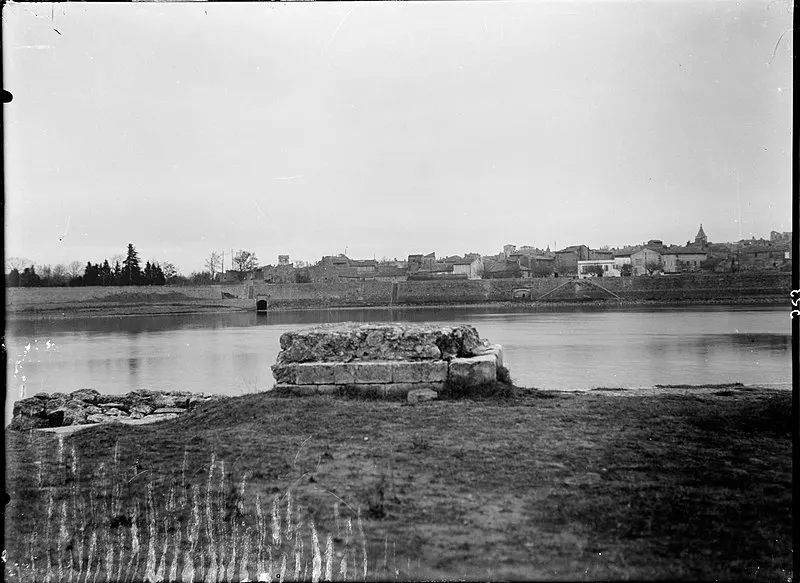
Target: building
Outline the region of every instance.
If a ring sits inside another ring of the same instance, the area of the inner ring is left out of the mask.
[[[520,269],[521,277],[525,278],[548,277],[553,275],[555,263],[555,256],[554,254],[531,248],[522,248],[510,256],[508,261],[516,262]]]
[[[483,259],[480,256],[472,258],[465,258],[457,260],[452,263],[453,267],[453,274],[465,274],[468,279],[481,279],[483,275],[484,267]]]
[[[517,261],[501,259],[499,260],[484,258],[484,262],[483,279],[513,279],[523,277],[523,270]]]
[[[707,260],[707,253],[698,247],[686,247],[672,246],[663,250],[661,254],[663,263],[663,272],[672,274],[689,272],[700,271],[702,264]]]
[[[783,232],[771,231],[770,236],[770,241],[774,243],[779,242],[792,242],[792,231],[787,232]]]
[[[633,274],[638,276],[648,274],[648,268],[654,272],[663,270],[664,262],[661,253],[664,244],[660,241],[656,243],[662,243],[662,245],[655,245],[656,240],[652,240],[630,255],[630,261],[633,266]]]
[[[621,272],[618,265],[613,258],[611,259],[593,259],[582,261],[578,261],[578,278],[583,279],[593,277],[621,277]],[[602,275],[596,273],[602,269]]]
[[[574,245],[555,252],[554,276],[578,276],[578,261],[586,261],[590,259],[588,246],[584,245]]]
[[[435,252],[432,252],[426,255],[420,254],[413,254],[408,256],[408,269],[410,275],[419,271],[429,271],[435,268],[436,262]]]
[[[624,248],[612,250],[613,257],[617,270],[623,275],[633,275],[633,269],[624,267],[632,264],[631,255],[638,250],[633,247],[626,247]],[[630,272],[626,273],[626,269],[630,269]]]
[[[708,244],[707,237],[704,231],[701,223],[697,234],[695,237],[695,246],[696,246],[702,249]]]

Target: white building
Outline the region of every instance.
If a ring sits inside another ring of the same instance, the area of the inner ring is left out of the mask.
[[[620,277],[621,275],[620,266],[615,259],[597,259],[595,260],[578,260],[578,278],[583,279],[598,276],[589,269],[591,266],[600,266],[603,272],[602,277]]]

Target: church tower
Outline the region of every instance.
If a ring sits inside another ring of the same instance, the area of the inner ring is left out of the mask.
[[[707,237],[703,229],[703,228],[701,223],[699,230],[695,238],[695,245],[704,248],[707,246]]]

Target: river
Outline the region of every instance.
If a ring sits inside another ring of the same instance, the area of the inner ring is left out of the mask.
[[[520,386],[566,390],[583,390],[596,387],[646,387],[660,384],[739,383],[791,387],[791,324],[787,309],[768,307],[695,306],[685,307],[627,309],[566,308],[527,311],[486,307],[472,308],[340,309],[269,313],[235,313],[29,321],[7,321],[6,341],[8,353],[6,419],[9,423],[13,401],[42,392],[67,392],[81,388],[94,388],[103,393],[120,394],[139,388],[180,390],[237,395],[270,388],[274,382],[269,368],[275,361],[282,332],[320,322],[357,321],[430,321],[444,324],[467,323],[476,326],[482,337],[503,345],[505,360],[515,382]]]

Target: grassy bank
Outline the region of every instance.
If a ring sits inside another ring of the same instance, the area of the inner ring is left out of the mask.
[[[18,320],[51,320],[98,317],[144,316],[238,312],[255,312],[255,300],[205,300],[197,299],[162,303],[134,301],[129,302],[85,301],[78,304],[61,304],[55,303],[33,307],[12,307],[7,309],[7,318]],[[298,312],[318,310],[384,309],[406,310],[425,310],[467,308],[491,308],[518,311],[531,311],[561,309],[607,308],[612,309],[633,309],[645,307],[674,307],[700,305],[745,306],[786,306],[787,300],[782,296],[761,296],[761,297],[708,300],[661,301],[657,300],[595,300],[589,301],[495,302],[410,305],[406,304],[387,305],[335,306],[322,305],[314,307],[271,307],[270,312]]]
[[[411,406],[395,403],[253,394],[206,405],[178,419],[149,427],[93,427],[67,437],[7,432],[7,490],[12,498],[6,514],[7,579],[41,581],[48,575],[76,581],[211,580],[223,572],[225,581],[279,574],[288,579],[627,579],[665,578],[786,581],[792,567],[791,444],[791,393],[733,386],[698,394],[637,395],[627,390],[578,394],[532,391],[508,399],[443,401]]]

